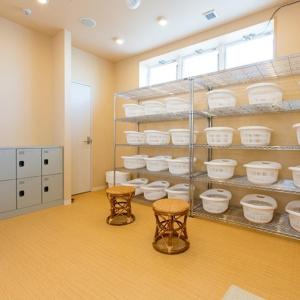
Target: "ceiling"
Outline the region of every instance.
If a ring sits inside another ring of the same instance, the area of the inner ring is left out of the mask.
[[[125,0],[50,0],[49,4],[45,5],[38,4],[36,0],[0,0],[0,15],[28,27],[53,35],[59,30],[65,28],[71,31],[74,45],[108,59],[115,61],[149,50],[233,20],[287,1],[279,0],[183,0],[142,0],[141,6],[136,10],[128,10]],[[93,29],[87,28],[80,24],[79,17],[93,17],[97,22],[97,27]],[[201,13],[214,9],[218,15],[217,19],[207,21]],[[157,16],[165,16],[169,23],[166,27],[159,26],[156,21]],[[114,43],[112,37],[121,37],[125,39],[125,43],[121,46]],[[32,8],[32,16],[28,17],[22,14],[21,8]]]

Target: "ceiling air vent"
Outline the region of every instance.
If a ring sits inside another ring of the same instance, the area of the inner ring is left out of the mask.
[[[95,28],[96,26],[96,21],[93,19],[89,17],[81,17],[80,19],[80,23],[85,26],[91,28]]]
[[[215,10],[211,10],[209,11],[208,11],[204,13],[203,14],[208,21],[212,20],[213,19],[217,18],[217,14],[216,14]]]

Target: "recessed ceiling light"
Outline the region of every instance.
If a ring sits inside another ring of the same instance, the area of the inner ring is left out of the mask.
[[[161,16],[157,18],[157,21],[160,26],[166,26],[168,23],[167,19],[164,17]]]
[[[24,8],[23,7],[22,12],[25,16],[31,16],[32,14],[32,10],[29,8]]]
[[[129,9],[135,10],[136,9],[140,6],[141,2],[141,0],[126,0],[127,5]]]
[[[91,28],[95,28],[97,24],[95,20],[89,17],[81,17],[80,19],[80,23],[85,26]]]
[[[114,38],[113,39],[113,40],[116,44],[121,45],[123,45],[125,41],[124,40],[124,39],[116,37]]]
[[[44,5],[44,4],[48,4],[49,0],[37,0],[37,2]]]

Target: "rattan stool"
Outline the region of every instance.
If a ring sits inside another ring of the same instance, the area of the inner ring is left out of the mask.
[[[135,218],[131,211],[131,200],[135,193],[135,188],[126,186],[114,186],[106,190],[107,198],[109,199],[111,207],[111,214],[107,217],[106,222],[111,225],[121,226],[122,225],[126,225],[132,223],[135,219]]]
[[[163,199],[155,202],[154,201],[153,208],[156,220],[156,227],[154,239],[153,244],[154,249],[160,252],[167,254],[177,254],[186,251],[189,247],[188,237],[186,227],[186,223],[188,215],[189,209],[189,203],[183,200],[173,199]]]

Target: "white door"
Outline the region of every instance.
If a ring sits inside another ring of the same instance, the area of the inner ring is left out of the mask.
[[[91,110],[90,87],[88,86],[76,83],[72,83],[71,100],[71,110],[72,154],[72,195],[91,191],[91,145],[92,141],[91,136]]]

